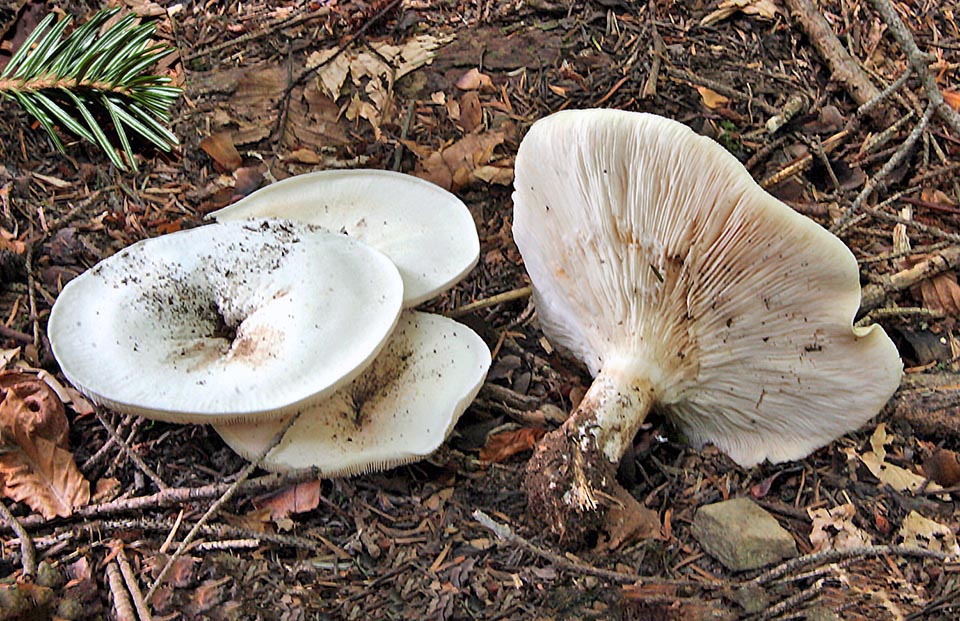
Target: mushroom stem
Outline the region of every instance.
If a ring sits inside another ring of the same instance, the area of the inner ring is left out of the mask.
[[[651,382],[604,369],[597,376],[577,408],[560,428],[546,435],[538,444],[528,464],[523,488],[527,495],[529,513],[546,522],[548,528],[562,540],[573,545],[582,544],[586,536],[597,531],[602,524],[606,510],[625,496],[615,478],[619,462],[647,415],[655,399],[655,392]]]

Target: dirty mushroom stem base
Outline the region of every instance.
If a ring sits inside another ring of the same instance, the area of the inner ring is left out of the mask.
[[[606,371],[601,371],[577,408],[560,428],[548,434],[540,441],[527,465],[523,488],[527,496],[528,514],[544,525],[566,545],[577,547],[583,545],[588,537],[600,529],[607,510],[622,498],[629,497],[615,479],[620,459],[646,417],[655,399],[653,385],[645,380],[624,380]]]

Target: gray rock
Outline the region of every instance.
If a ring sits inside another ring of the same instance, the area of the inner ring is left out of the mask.
[[[796,545],[792,536],[780,526],[776,519],[748,498],[738,498],[698,508],[693,521],[693,534],[705,551],[734,572],[758,568],[797,555]]]

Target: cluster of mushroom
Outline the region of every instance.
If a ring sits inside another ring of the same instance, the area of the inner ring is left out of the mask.
[[[860,302],[859,270],[854,256],[839,239],[763,191],[739,162],[722,147],[681,124],[655,115],[609,110],[562,111],[535,123],[522,142],[516,159],[513,232],[532,282],[541,327],[552,343],[584,362],[595,379],[579,405],[562,427],[544,437],[528,465],[524,484],[530,513],[572,544],[600,526],[602,511],[617,494],[616,466],[652,407],[667,415],[695,445],[711,442],[743,466],[801,458],[873,417],[897,389],[903,368],[895,346],[879,326],[860,328],[851,325]]]
[[[260,455],[291,416],[298,416],[279,444],[268,453],[262,465],[269,470],[316,468],[322,476],[337,476],[390,467],[426,457],[444,441],[481,386],[491,361],[488,347],[472,330],[450,319],[409,309],[453,286],[478,262],[479,239],[467,206],[445,190],[414,177],[382,171],[355,170],[314,172],[275,183],[212,215],[217,223],[140,242],[101,262],[65,286],[51,312],[47,328],[52,348],[66,378],[93,401],[118,411],[171,422],[212,423],[229,446],[247,458]]]

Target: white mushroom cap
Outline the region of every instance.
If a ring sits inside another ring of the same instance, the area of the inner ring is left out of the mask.
[[[111,409],[174,422],[208,422],[280,417],[320,398],[357,376],[379,351],[398,319],[402,298],[402,282],[394,265],[380,252],[342,235],[286,221],[259,220],[216,224],[142,241],[103,261],[66,285],[55,303],[47,326],[52,348],[65,376],[84,394]]]
[[[322,226],[331,230],[343,232],[380,250],[396,263],[404,282],[404,307],[413,307],[447,290],[466,275],[478,263],[479,241],[475,224],[467,208],[457,197],[438,186],[413,176],[383,170],[330,170],[295,176],[270,185],[233,204],[209,215],[221,221],[259,217],[278,217]]]
[[[616,391],[649,391],[639,402],[654,403],[679,425],[693,444],[712,442],[742,465],[796,459],[854,429],[876,414],[898,387],[902,369],[896,348],[881,327],[855,328],[851,325],[861,299],[856,259],[840,240],[762,190],[738,161],[716,143],[675,122],[652,115],[606,110],[560,112],[535,123],[521,144],[516,162],[514,235],[531,278],[543,330],[554,343],[568,349]],[[623,410],[608,418],[616,433],[597,432],[603,453],[615,464],[639,423]]]
[[[317,467],[323,476],[338,476],[385,469],[420,459],[436,450],[451,432],[459,417],[476,395],[490,365],[490,353],[485,343],[468,327],[441,316],[405,310],[388,343],[374,362],[362,375],[327,399],[306,409],[293,424],[280,444],[269,453],[263,463],[264,468],[280,471]],[[246,458],[259,456],[284,423],[270,422],[218,425],[216,430],[230,447]]]

